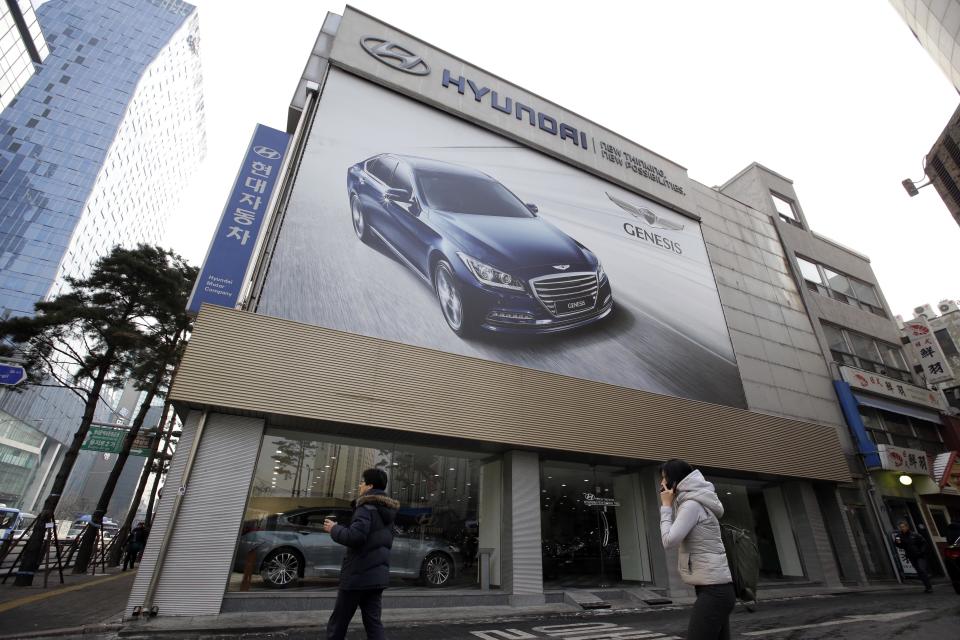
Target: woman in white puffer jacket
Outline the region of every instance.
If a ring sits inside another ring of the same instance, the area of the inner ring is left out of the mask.
[[[695,587],[697,597],[688,627],[687,640],[730,640],[729,617],[735,606],[736,598],[728,563],[722,542],[719,521],[724,511],[713,485],[705,480],[702,474],[684,461],[673,459],[661,466],[661,495],[660,524],[662,541],[665,549],[679,548],[678,570],[683,581]]]

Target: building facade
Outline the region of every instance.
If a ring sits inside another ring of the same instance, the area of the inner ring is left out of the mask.
[[[85,277],[94,263],[118,244],[161,243],[169,215],[206,152],[198,16],[192,4],[167,0],[81,1],[51,0],[36,11],[50,51],[37,73],[26,82],[15,99],[0,115],[0,316],[33,315],[35,302],[65,291],[67,277]],[[75,432],[83,406],[69,390],[38,386],[18,393],[0,390],[0,408],[25,429],[35,429],[65,448]],[[24,508],[34,508],[45,494],[41,485],[29,488],[18,500]],[[83,451],[74,468],[74,477],[82,479],[94,464],[97,455]],[[105,403],[97,420],[110,421],[112,408]],[[49,464],[55,473],[60,458]]]
[[[956,300],[944,299],[933,308],[928,303],[914,308],[915,318],[901,323],[905,347],[916,372],[932,391],[943,394],[948,407],[943,415],[943,447],[931,461],[933,487],[924,482],[923,502],[932,522],[933,530],[943,536],[947,525],[960,520],[960,465],[957,460],[960,453],[960,362],[960,313]]]
[[[960,92],[960,32],[960,3],[955,0],[890,0],[891,4],[907,25],[915,37],[954,86]]]
[[[933,491],[932,472],[934,459],[949,448],[944,419],[945,402],[939,393],[926,388],[925,379],[918,376],[867,257],[811,231],[791,180],[755,163],[722,187],[721,191],[773,215],[795,278],[829,369],[849,433],[845,441],[845,451],[855,484],[840,487],[839,494],[851,518],[865,570],[872,579],[890,578],[891,566],[901,575],[914,575],[913,569],[890,545],[890,534],[902,518],[934,541],[939,535],[924,505],[923,494]],[[902,459],[913,464],[895,464]],[[940,566],[934,556],[932,566]]]
[[[0,110],[5,109],[11,103],[44,61],[49,52],[32,4],[30,0],[6,0],[0,8],[0,73]]]
[[[168,481],[184,490],[163,498],[126,613],[158,607],[160,615],[201,615],[232,611],[329,608],[339,566],[337,548],[316,529],[328,514],[347,519],[354,490],[349,477],[365,466],[381,466],[390,476],[388,492],[401,502],[392,562],[395,578],[437,587],[414,598],[386,595],[386,606],[569,602],[582,590],[614,585],[629,597],[685,594],[675,555],[662,551],[657,510],[658,464],[671,457],[687,458],[715,482],[729,522],[750,530],[759,542],[764,586],[803,583],[831,589],[893,576],[891,553],[883,540],[877,505],[863,496],[857,447],[838,402],[819,319],[812,318],[772,200],[756,206],[729,184],[717,190],[690,180],[685,168],[581,117],[349,7],[343,16],[328,15],[289,108],[287,132],[266,145],[256,132],[195,290],[195,300],[238,299],[238,305],[204,304],[171,395],[185,425]],[[892,325],[881,298],[871,315]],[[302,587],[278,600],[276,588]],[[223,275],[247,259],[239,277]]]
[[[160,241],[169,212],[188,177],[205,154],[201,76],[198,49],[198,19],[193,7],[181,2],[66,2],[54,0],[41,6],[38,13],[51,52],[44,66],[23,88],[15,104],[0,113],[0,146],[3,166],[0,181],[0,270],[0,312],[4,315],[32,315],[34,302],[62,290],[66,276],[81,276],[116,244]]]
[[[930,55],[956,89],[960,93],[960,0],[891,0],[892,5],[907,25],[919,43]],[[944,130],[925,158],[924,169],[926,175],[955,219],[960,225],[960,149],[957,144],[960,139],[960,111],[954,113]]]

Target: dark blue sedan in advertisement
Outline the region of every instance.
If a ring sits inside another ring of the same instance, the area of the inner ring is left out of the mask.
[[[609,315],[613,306],[611,286],[601,264],[590,250],[537,215],[537,206],[525,203],[498,181],[475,169],[423,158],[383,153],[348,168],[347,183],[353,226],[358,237],[365,243],[377,239],[436,292],[446,323],[461,337],[480,329],[505,332],[549,333],[586,325]]]

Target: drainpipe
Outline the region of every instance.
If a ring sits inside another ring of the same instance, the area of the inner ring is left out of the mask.
[[[197,427],[196,435],[192,444],[180,482],[180,486],[174,498],[172,509],[161,543],[158,555],[146,592],[141,610],[142,615],[157,615],[152,610],[155,593],[175,528],[177,519],[188,484],[208,415],[208,411],[204,409]]]

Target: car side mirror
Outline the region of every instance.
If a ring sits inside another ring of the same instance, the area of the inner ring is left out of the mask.
[[[537,214],[539,210],[537,206],[537,205],[530,203],[526,203],[525,205],[529,211],[533,214]]]
[[[400,202],[410,202],[412,195],[409,190],[400,188],[388,188],[384,193],[384,199]]]
[[[415,216],[419,216],[422,212],[422,208],[419,201],[416,197],[412,197],[410,201],[409,213]]]

